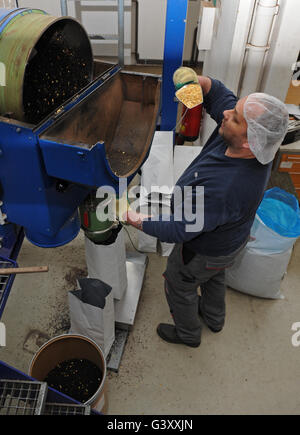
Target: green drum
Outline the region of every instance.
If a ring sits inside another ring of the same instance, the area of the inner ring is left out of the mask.
[[[118,225],[113,215],[114,209],[113,197],[109,196],[102,198],[96,198],[96,192],[92,192],[80,207],[80,212],[81,226],[84,231],[86,236],[94,243],[99,243],[104,242],[109,239],[112,234],[112,230],[116,228]]]
[[[4,15],[0,13],[0,61],[5,70],[5,86],[0,86],[0,115],[8,115],[12,118],[32,124],[37,124],[75,94],[92,80],[93,60],[91,45],[87,34],[81,24],[71,17],[54,17],[41,10],[24,8],[8,11]]]

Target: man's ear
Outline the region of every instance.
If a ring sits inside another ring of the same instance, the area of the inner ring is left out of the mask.
[[[242,144],[241,148],[243,149],[250,150],[250,147],[248,142],[246,141]]]
[[[241,148],[245,151],[249,153],[247,154],[250,156],[256,157],[255,156],[250,148],[250,146],[248,142],[246,141],[242,144]]]

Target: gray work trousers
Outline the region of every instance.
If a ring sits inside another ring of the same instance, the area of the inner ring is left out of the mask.
[[[247,244],[246,241],[241,247],[228,256],[211,257],[198,254],[192,254],[192,258],[184,258],[191,256],[186,254],[182,244],[176,244],[168,259],[166,271],[164,273],[166,298],[176,327],[176,331],[179,337],[186,343],[199,343],[201,340],[201,325],[198,304],[199,298],[197,289],[200,285],[201,291],[201,310],[202,316],[206,324],[214,329],[220,329],[224,326],[225,316],[225,294],[226,290],[225,281],[225,269],[233,264],[235,258]]]

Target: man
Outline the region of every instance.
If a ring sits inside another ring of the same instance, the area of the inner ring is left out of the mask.
[[[148,234],[157,237],[163,241],[176,243],[168,261],[164,275],[166,296],[175,325],[160,324],[157,329],[158,335],[167,342],[184,344],[193,347],[199,346],[201,341],[201,324],[199,316],[214,333],[222,330],[225,318],[225,269],[233,264],[235,258],[247,243],[256,211],[262,199],[271,171],[272,161],[286,133],[288,122],[288,113],[284,104],[274,97],[260,93],[253,94],[240,100],[219,81],[198,75],[191,68],[180,67],[173,75],[174,84],[196,82],[201,85],[204,97],[204,107],[218,125],[198,156],[186,170],[176,184],[183,192],[189,186],[191,194],[183,195],[183,200],[179,204],[174,195],[171,202],[172,214],[168,222],[162,216],[155,219],[129,211],[126,221]],[[187,203],[192,203],[193,213],[190,222],[183,212],[181,220],[175,219],[179,209],[184,208]],[[195,232],[193,225],[201,207],[197,209],[198,203],[203,204],[202,210],[203,214],[202,224]],[[199,285],[201,289],[201,297],[197,291]]]

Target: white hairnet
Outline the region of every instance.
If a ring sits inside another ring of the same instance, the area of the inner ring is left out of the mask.
[[[244,116],[247,123],[248,124],[247,135],[249,145],[252,152],[260,163],[267,164],[273,160],[277,151],[283,140],[287,131],[289,115],[285,105],[278,99],[265,93],[253,93],[248,96],[244,105]]]

